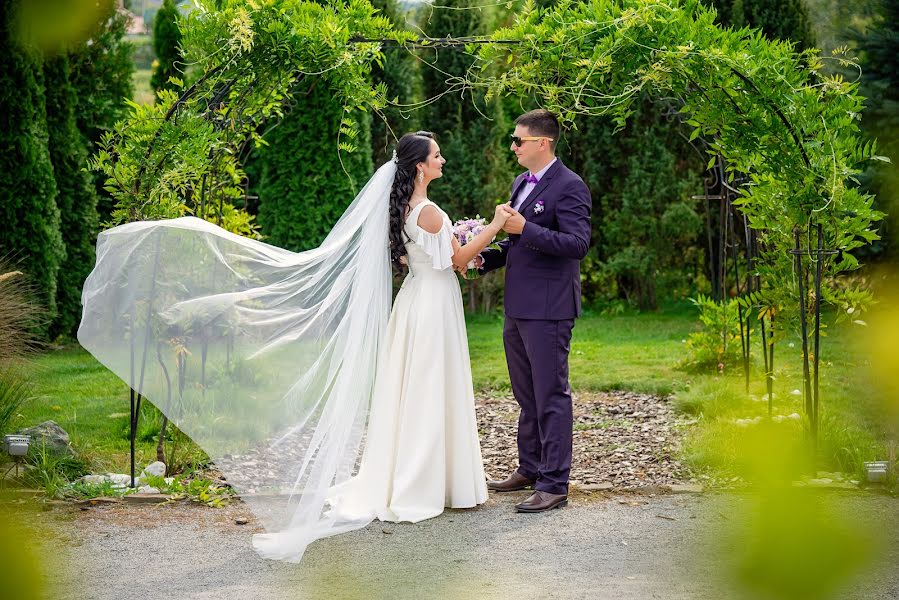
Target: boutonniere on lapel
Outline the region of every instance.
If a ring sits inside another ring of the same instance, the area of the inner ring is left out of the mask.
[[[544,210],[544,201],[540,200],[538,200],[535,204],[533,208],[533,213],[536,215],[541,214]]]

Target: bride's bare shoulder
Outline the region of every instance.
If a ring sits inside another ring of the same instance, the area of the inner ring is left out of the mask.
[[[417,221],[417,225],[421,228],[430,233],[438,233],[443,226],[444,222],[442,212],[436,204],[430,202],[420,210]]]

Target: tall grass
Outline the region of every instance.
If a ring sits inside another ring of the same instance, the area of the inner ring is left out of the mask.
[[[35,302],[33,291],[22,272],[14,269],[6,258],[0,258],[0,435],[8,432],[17,418],[23,405],[29,400],[32,394],[32,387],[26,374],[26,359],[34,355],[40,344],[36,335],[45,318],[45,311]]]
[[[0,436],[11,431],[20,414],[21,407],[32,397],[33,386],[19,371],[9,368],[0,370]]]
[[[33,289],[22,272],[14,269],[6,258],[0,258],[0,366],[7,366],[33,355],[41,346],[35,332],[46,321],[46,313],[35,300]]]

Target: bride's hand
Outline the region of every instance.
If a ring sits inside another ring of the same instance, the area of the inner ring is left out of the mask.
[[[507,202],[506,204],[501,204],[496,206],[494,218],[490,225],[494,225],[501,229],[510,215],[510,212],[507,210],[509,206]]]

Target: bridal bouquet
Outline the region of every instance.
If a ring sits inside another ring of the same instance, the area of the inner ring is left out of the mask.
[[[473,219],[468,218],[456,221],[453,227],[453,233],[461,246],[465,245],[483,231],[487,224],[486,219],[477,216]],[[466,275],[466,279],[475,279],[480,275],[476,265],[476,259],[474,259],[467,264],[468,269]]]

